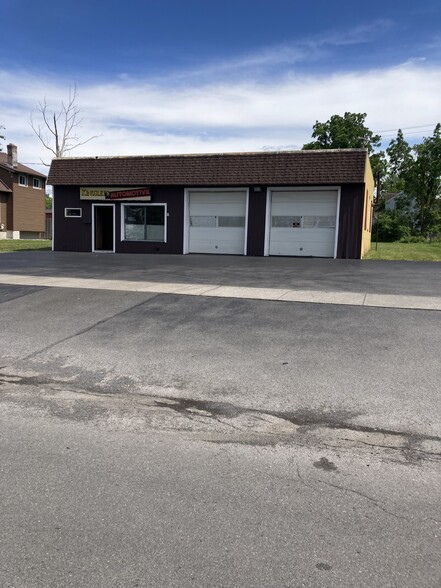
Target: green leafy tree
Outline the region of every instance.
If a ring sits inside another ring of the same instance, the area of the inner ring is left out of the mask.
[[[365,126],[366,113],[354,113],[346,112],[343,117],[337,114],[332,116],[329,120],[324,123],[317,121],[313,127],[312,137],[316,140],[304,145],[302,149],[328,149],[351,148],[367,148],[370,155],[374,149],[380,145],[381,140],[381,136],[376,135]]]
[[[375,179],[379,173],[382,178],[386,177],[388,173],[388,161],[383,151],[379,151],[370,155],[370,161],[373,174]]]
[[[404,191],[405,185],[405,173],[412,161],[411,149],[404,137],[401,129],[398,129],[397,138],[391,140],[387,149],[386,150],[389,162],[388,169],[388,174],[385,179],[384,186],[385,190],[389,192],[400,192]]]
[[[414,200],[417,211],[417,222],[420,233],[424,235],[441,230],[441,126],[438,122],[432,136],[424,139],[421,143],[413,147],[413,156],[406,164],[403,173],[405,194],[410,198]]]
[[[365,125],[366,113],[355,113],[347,112],[342,116],[335,114],[327,122],[321,122],[317,121],[313,127],[312,137],[314,140],[304,145],[303,149],[307,150],[314,149],[366,148],[370,157],[374,176],[378,171],[385,173],[387,166],[387,162],[383,152],[374,154],[374,150],[380,146],[381,142],[381,136],[375,134]]]
[[[52,197],[48,194],[46,194],[45,199],[45,205],[46,209],[51,209],[52,207]]]

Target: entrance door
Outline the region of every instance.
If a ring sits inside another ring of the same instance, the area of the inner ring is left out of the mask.
[[[115,233],[114,226],[114,204],[107,205],[93,204],[93,243],[92,252],[114,252],[115,248],[114,237]]]

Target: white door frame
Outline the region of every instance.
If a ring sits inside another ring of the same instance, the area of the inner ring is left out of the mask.
[[[229,187],[227,188],[211,188],[209,187],[205,188],[184,188],[184,216],[183,239],[183,254],[189,254],[190,226],[190,193],[195,192],[240,192],[245,193],[246,197],[245,222],[244,249],[244,255],[247,255],[248,222],[249,206],[249,188],[240,187],[234,188]]]
[[[267,187],[266,202],[265,229],[264,246],[264,256],[269,256],[270,244],[271,217],[272,199],[272,192],[275,191],[297,192],[318,191],[337,191],[336,222],[334,249],[334,260],[337,256],[337,252],[339,228],[340,198],[341,200],[341,186],[329,186],[287,187]]]
[[[105,253],[115,253],[115,236],[116,232],[115,221],[115,203],[92,203],[92,252]],[[95,208],[98,207],[105,207],[103,206],[112,207],[113,211],[113,245],[112,250],[96,250],[95,247]]]

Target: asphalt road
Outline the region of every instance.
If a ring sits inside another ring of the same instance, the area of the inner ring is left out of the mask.
[[[0,342],[0,585],[8,588],[93,587],[367,586],[434,587],[441,586],[441,419],[439,397],[440,312],[152,294],[1,285],[0,294],[1,337]],[[426,284],[424,295],[439,295]]]
[[[395,587],[439,587],[441,578],[440,551],[441,492],[439,462],[416,465],[397,463],[392,455],[341,451],[326,447],[308,448],[292,444],[277,446],[215,443],[147,431],[127,431],[124,423],[75,422],[31,413],[14,405],[1,405],[0,526],[0,584],[5,588],[226,587]]]

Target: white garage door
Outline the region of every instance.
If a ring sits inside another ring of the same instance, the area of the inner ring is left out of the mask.
[[[190,192],[189,199],[189,253],[244,254],[245,244],[246,209],[246,191],[211,192]]]
[[[271,194],[271,214],[269,255],[334,257],[338,192],[334,190],[300,191],[280,191],[274,190]]]

